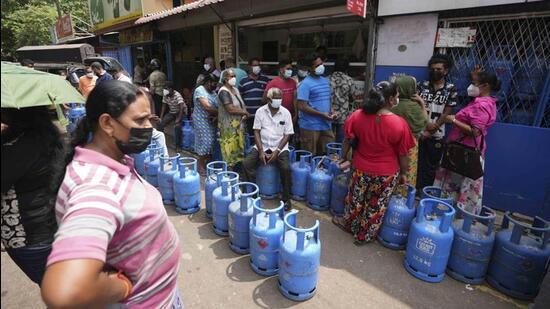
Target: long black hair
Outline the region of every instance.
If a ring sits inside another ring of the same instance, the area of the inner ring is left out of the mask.
[[[23,134],[33,137],[36,143],[34,151],[40,152],[40,155],[47,165],[51,167],[52,175],[59,169],[63,162],[64,144],[60,131],[52,121],[50,114],[46,106],[41,106],[37,107],[31,107],[19,109],[7,108],[2,108],[2,122],[8,125],[8,131],[2,135],[2,144],[8,142],[17,138]],[[57,194],[57,187],[50,182],[52,194]]]
[[[131,103],[135,102],[138,97],[146,94],[136,86],[129,83],[116,80],[111,80],[102,82],[91,91],[86,102],[86,116],[81,119],[73,133],[70,145],[65,158],[65,168],[73,159],[76,147],[85,145],[89,140],[91,134],[93,134],[98,128],[99,117],[104,114],[107,114],[114,118],[120,117],[121,115]],[[58,187],[62,181],[62,176],[57,182]]]
[[[397,84],[391,82],[383,81],[378,83],[374,88],[370,90],[365,98],[364,103],[362,109],[365,114],[375,114],[386,105],[389,100],[390,96],[396,96],[398,92]]]

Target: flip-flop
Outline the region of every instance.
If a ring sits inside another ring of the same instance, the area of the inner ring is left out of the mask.
[[[354,241],[354,245],[358,246],[362,246],[368,243],[369,242],[362,240],[364,241],[356,240]]]
[[[341,218],[334,216],[332,219],[332,223],[338,227],[342,230],[346,232],[348,232],[344,225],[339,221]]]

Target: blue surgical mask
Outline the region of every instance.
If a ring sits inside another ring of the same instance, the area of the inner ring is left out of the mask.
[[[320,65],[315,68],[315,74],[319,76],[322,76],[325,72],[325,68],[323,64]]]

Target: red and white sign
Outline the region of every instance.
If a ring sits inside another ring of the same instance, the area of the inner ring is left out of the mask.
[[[73,37],[74,35],[74,31],[72,25],[72,21],[70,15],[65,15],[58,19],[55,25],[55,30],[57,37],[58,40],[61,40]]]
[[[360,16],[364,18],[366,17],[367,7],[367,0],[347,0],[347,10],[356,15]]]

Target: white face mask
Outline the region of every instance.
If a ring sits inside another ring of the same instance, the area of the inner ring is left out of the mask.
[[[164,89],[163,91],[163,95],[166,96],[168,96],[170,92],[168,91],[170,90]]]
[[[281,106],[282,102],[282,99],[272,99],[270,103],[271,107],[277,109]]]
[[[324,74],[325,70],[325,68],[323,64],[320,65],[315,68],[315,74],[318,76],[322,76]]]
[[[396,98],[395,101],[394,107],[398,106],[399,104],[399,98]]]
[[[289,69],[287,70],[285,70],[284,73],[284,78],[288,79],[289,78],[293,77],[292,76],[293,71]]]
[[[253,66],[252,69],[253,74],[257,75],[260,74],[261,70],[261,67],[259,66]]]
[[[237,81],[236,78],[237,77],[233,77],[228,80],[228,84],[234,87],[235,86]]]
[[[308,76],[308,71],[302,70],[298,70],[298,76],[302,78],[304,78]]]
[[[86,73],[86,76],[89,78],[93,78],[94,77],[94,73],[92,72],[88,72],[90,73]]]
[[[211,67],[210,64],[205,63],[203,66],[203,68],[207,71],[209,71]]]
[[[472,84],[471,83],[467,89],[467,92],[468,96],[473,97],[478,97],[480,95],[480,91],[479,87],[476,86]]]

